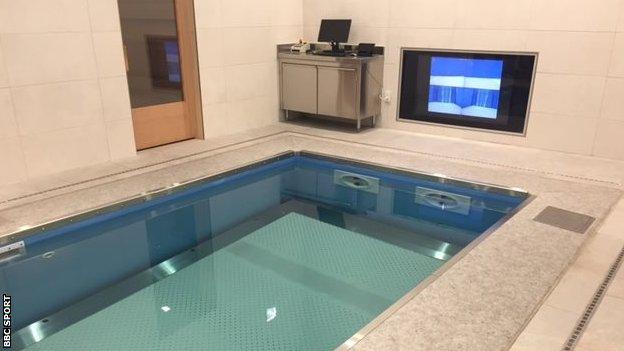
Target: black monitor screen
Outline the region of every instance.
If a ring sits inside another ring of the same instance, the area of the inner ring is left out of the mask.
[[[537,55],[530,53],[463,52],[411,49],[403,49],[401,58],[402,70],[400,92],[399,119],[503,131],[524,134]]]
[[[347,43],[348,41],[351,23],[351,19],[322,19],[318,39],[319,42],[324,42]]]

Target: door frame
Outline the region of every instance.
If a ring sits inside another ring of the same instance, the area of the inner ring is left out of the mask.
[[[194,0],[174,0],[175,6],[175,12],[178,34],[178,39],[182,77],[182,85],[185,109],[185,115],[188,119],[191,135],[196,139],[204,139],[203,120],[202,116],[201,95],[199,76],[198,54],[197,47],[197,35],[195,23],[195,17]]]
[[[131,108],[136,149],[141,150],[190,139],[204,139],[204,135],[200,85],[199,80],[199,72],[194,4],[194,0],[173,0],[180,62],[182,90],[182,100],[174,102],[135,108]],[[162,128],[170,130],[176,134],[163,137]]]

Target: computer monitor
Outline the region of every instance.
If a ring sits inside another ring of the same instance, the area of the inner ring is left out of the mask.
[[[351,23],[351,19],[322,19],[318,39],[319,42],[327,42],[331,43],[332,51],[339,51],[339,43],[344,43],[348,42],[349,35]]]

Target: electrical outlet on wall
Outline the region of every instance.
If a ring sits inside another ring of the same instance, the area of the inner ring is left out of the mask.
[[[380,100],[385,103],[388,104],[391,102],[391,91],[389,90],[382,90],[382,92],[379,97],[380,97]]]

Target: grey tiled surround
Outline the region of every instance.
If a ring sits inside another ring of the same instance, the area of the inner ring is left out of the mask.
[[[450,177],[523,188],[535,195],[536,199],[489,236],[354,346],[358,350],[503,350],[510,344],[556,281],[561,272],[566,268],[587,236],[536,222],[532,219],[548,205],[585,214],[600,219],[604,218],[613,204],[621,197],[621,191],[608,182],[576,181],[552,178],[542,173],[470,163],[460,159],[454,161],[442,157],[378,146],[365,145],[352,141],[343,141],[299,133],[283,133],[234,147],[199,154],[188,160],[175,161],[175,167],[166,167],[121,179],[114,178],[91,187],[71,191],[33,202],[24,201],[0,211],[0,233],[6,233],[24,224],[34,224],[105,204],[177,182],[221,172],[289,150],[305,150],[430,173],[442,173]],[[596,225],[598,221],[590,229],[590,234]]]

